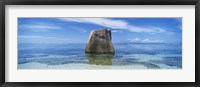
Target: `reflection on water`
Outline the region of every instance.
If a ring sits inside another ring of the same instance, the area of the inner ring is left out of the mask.
[[[89,64],[102,65],[112,65],[112,60],[114,56],[114,54],[96,54],[92,53],[94,54],[90,53],[87,53],[85,54],[88,61],[87,63]]]

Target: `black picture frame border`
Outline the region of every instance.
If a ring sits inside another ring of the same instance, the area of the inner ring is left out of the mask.
[[[199,32],[200,26],[200,0],[1,0],[0,3],[0,21],[1,19],[0,26],[0,51],[1,49],[0,56],[0,86],[3,87],[36,87],[34,86],[41,87],[67,87],[65,86],[72,87],[78,87],[85,86],[94,87],[92,86],[101,87],[108,87],[112,86],[121,87],[160,87],[160,86],[167,87],[200,87],[199,75],[200,67],[200,62],[199,57],[200,57],[198,53],[199,51],[199,36],[200,30]],[[195,5],[195,54],[195,82],[5,82],[5,49],[5,6],[8,5]]]

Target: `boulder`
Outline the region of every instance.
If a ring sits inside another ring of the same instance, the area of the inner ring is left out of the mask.
[[[115,52],[114,49],[113,45],[111,41],[112,37],[111,39],[111,30],[109,30],[105,28],[97,30],[92,30],[90,33],[90,34],[85,50],[86,53],[113,53]]]

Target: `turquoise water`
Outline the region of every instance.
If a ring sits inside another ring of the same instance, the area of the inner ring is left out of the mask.
[[[127,43],[122,43],[114,44],[115,52],[115,54],[85,54],[85,48],[86,44],[81,43],[78,43],[74,44],[18,44],[18,69],[182,69],[182,45],[180,44],[155,44]]]

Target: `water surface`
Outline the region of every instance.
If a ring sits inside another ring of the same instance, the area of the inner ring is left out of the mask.
[[[114,44],[115,52],[115,54],[86,54],[85,52],[85,48],[86,44],[84,43],[62,44],[44,44],[34,43],[36,44],[30,43],[23,43],[19,44],[18,45],[18,69],[181,69],[182,67],[182,45],[180,44],[160,44],[138,43],[118,43]]]

